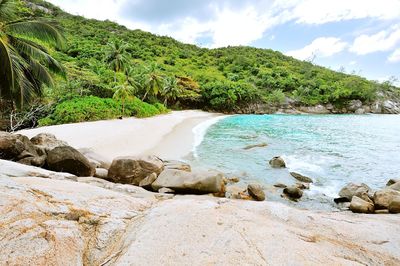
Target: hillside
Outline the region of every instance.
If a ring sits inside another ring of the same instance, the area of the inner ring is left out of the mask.
[[[53,56],[62,62],[67,69],[68,79],[57,78],[56,88],[47,91],[46,96],[49,101],[87,95],[105,98],[113,96],[116,79],[113,72],[105,62],[105,52],[109,43],[117,39],[128,44],[129,61],[134,73],[132,77],[139,79],[145,69],[151,68],[163,77],[175,77],[181,93],[167,103],[173,108],[199,108],[224,112],[249,113],[264,113],[275,112],[282,108],[287,111],[294,109],[310,112],[327,112],[342,113],[353,112],[363,106],[366,112],[386,112],[381,108],[377,108],[376,101],[389,98],[394,99],[394,107],[398,108],[396,100],[399,96],[399,89],[388,83],[381,84],[361,77],[338,72],[303,61],[300,61],[273,50],[248,47],[231,47],[215,49],[207,49],[181,43],[171,38],[156,35],[138,30],[129,30],[125,27],[109,21],[99,21],[69,14],[46,2],[38,0],[27,1],[33,16],[47,17],[56,20],[64,28],[67,41],[65,48],[52,51]],[[145,100],[152,103],[164,101],[162,97],[156,96]],[[142,99],[144,91],[138,90],[135,95]]]

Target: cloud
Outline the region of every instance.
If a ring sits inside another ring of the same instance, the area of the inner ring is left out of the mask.
[[[319,37],[313,41],[308,45],[300,49],[296,50],[289,51],[285,54],[301,60],[306,60],[313,59],[313,57],[328,57],[341,52],[346,48],[348,44],[339,38],[331,37]]]
[[[334,1],[308,0],[300,0],[298,1],[291,1],[293,6],[292,15],[296,22],[306,24],[321,24],[348,20],[368,18],[374,18],[382,20],[397,19],[400,15],[400,1],[396,0],[382,0],[378,1],[374,0],[338,0]]]
[[[389,51],[394,48],[395,48],[398,43],[400,43],[400,24],[392,26],[389,30],[383,30],[377,33],[372,35],[368,35],[364,34],[356,38],[353,43],[349,50],[359,55],[364,55],[375,52],[384,51]]]
[[[400,62],[400,48],[398,48],[388,57],[388,61],[392,63],[395,63]]]

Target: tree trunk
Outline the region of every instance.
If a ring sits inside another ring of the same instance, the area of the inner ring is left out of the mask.
[[[144,101],[147,96],[148,92],[149,91],[146,91],[144,97],[143,95],[142,101]]]

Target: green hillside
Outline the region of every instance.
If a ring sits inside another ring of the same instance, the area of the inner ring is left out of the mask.
[[[231,47],[216,49],[207,49],[181,43],[171,38],[156,35],[138,30],[129,30],[125,27],[109,21],[98,21],[68,14],[50,4],[43,1],[31,0],[35,4],[26,15],[46,17],[56,20],[64,28],[67,45],[62,49],[51,51],[52,55],[64,65],[67,71],[67,79],[58,77],[55,87],[46,90],[45,100],[51,102],[69,100],[75,97],[92,96],[103,98],[112,98],[116,85],[125,79],[122,72],[115,74],[106,61],[105,56],[108,44],[120,39],[127,47],[131,81],[136,84],[135,96],[150,103],[163,102],[171,108],[200,108],[225,112],[237,112],[255,103],[261,103],[269,105],[280,105],[288,99],[298,105],[310,106],[329,103],[340,108],[351,100],[358,99],[365,103],[374,102],[378,91],[398,91],[388,83],[380,84],[355,75],[350,75],[334,71],[286,56],[277,51],[247,47]],[[150,97],[146,97],[146,92],[141,85],[146,74],[150,76],[154,74],[180,87],[178,95],[167,99],[156,92]]]

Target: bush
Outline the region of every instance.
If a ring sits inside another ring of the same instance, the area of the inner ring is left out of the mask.
[[[91,121],[110,119],[114,119],[121,116],[122,107],[120,102],[110,98],[100,98],[93,96],[86,96],[88,97],[75,98],[68,100],[66,100],[57,105],[52,113],[39,121],[39,125],[42,126]],[[133,99],[127,100],[125,104],[126,113],[138,117],[150,117],[165,112],[166,110],[161,111],[161,107],[157,107],[153,105],[144,102],[134,97]]]

